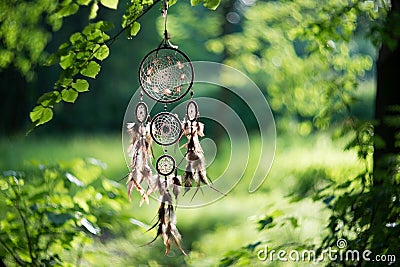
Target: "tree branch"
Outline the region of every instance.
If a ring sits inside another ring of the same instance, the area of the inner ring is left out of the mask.
[[[152,4],[142,11],[142,13],[136,18],[129,23],[117,33],[115,35],[105,42],[106,45],[110,47],[119,36],[131,26],[135,22],[139,19],[154,7],[160,0],[155,0]]]
[[[4,241],[0,239],[0,243],[11,255],[17,263],[21,266],[25,266],[27,263],[25,262],[21,259],[20,259],[18,255],[13,253],[13,251],[3,242]]]
[[[23,216],[19,206],[18,202],[17,202],[13,204],[13,207],[16,209],[19,216],[22,221],[25,235],[27,240],[28,248],[32,263],[33,263],[34,259],[33,254],[32,244],[28,231],[27,227],[28,227],[25,217]],[[17,196],[18,196],[18,192],[15,190],[13,186],[11,186],[12,189],[16,195]]]

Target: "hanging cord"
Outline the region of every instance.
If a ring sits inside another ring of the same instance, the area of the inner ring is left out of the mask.
[[[170,42],[170,38],[169,34],[167,30],[167,21],[168,11],[169,5],[168,0],[164,0],[163,3],[163,7],[161,12],[164,20],[164,38],[162,42],[160,43],[159,48],[163,45],[166,47],[169,46],[176,49],[179,47],[175,45],[174,45]]]
[[[167,30],[167,23],[168,7],[168,0],[164,0],[163,4],[164,4],[162,11],[162,15],[164,19],[164,43],[167,43],[169,39],[169,36]]]

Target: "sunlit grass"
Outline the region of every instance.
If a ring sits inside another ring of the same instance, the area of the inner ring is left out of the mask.
[[[49,136],[43,137],[27,136],[5,137],[0,138],[0,170],[20,168],[27,165],[32,161],[53,164],[59,161],[70,160],[76,158],[96,158],[106,163],[107,167],[104,174],[110,179],[117,180],[125,176],[128,170],[125,163],[122,151],[122,146],[121,135],[116,134],[112,135],[98,135],[94,136],[90,135],[62,136]]]
[[[102,242],[98,240],[84,250],[83,266],[107,266],[111,262],[116,266],[214,266],[227,252],[257,241],[279,245],[292,242],[305,243],[311,245],[321,240],[327,221],[327,212],[322,204],[311,201],[310,196],[317,187],[327,179],[342,180],[354,176],[360,168],[354,152],[342,152],[343,141],[332,142],[327,133],[308,137],[288,136],[278,136],[276,155],[271,171],[261,188],[253,194],[248,193],[248,183],[251,177],[244,177],[232,192],[215,203],[197,209],[177,208],[178,225],[183,237],[183,247],[190,253],[190,258],[183,258],[178,250],[173,249],[169,257],[163,256],[164,248],[161,239],[148,246],[141,247],[155,236],[155,231],[148,232],[143,228],[128,222],[131,217],[151,226],[158,207],[157,201],[152,199],[149,206],[145,205],[139,208],[139,197],[135,196],[130,204],[127,198],[123,211],[126,221],[122,222],[126,227],[124,236],[114,236]],[[118,180],[128,172],[123,155],[120,135],[57,137],[44,138],[30,137],[4,138],[0,140],[0,169],[20,169],[31,161],[41,161],[52,163],[62,160],[93,157],[101,160],[108,165],[104,175],[113,180]],[[257,223],[263,216],[277,211],[282,212],[287,217],[295,217],[298,221],[298,227],[283,226],[258,232]],[[225,164],[229,151],[220,150],[210,172],[211,175],[218,172],[219,164]],[[126,181],[121,181],[121,187]],[[241,160],[237,156],[234,160]],[[291,202],[294,198],[298,202]],[[256,164],[250,160],[250,164]],[[110,218],[111,224],[114,218]]]

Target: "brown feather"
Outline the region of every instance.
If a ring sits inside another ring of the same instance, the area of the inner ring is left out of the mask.
[[[145,179],[149,185],[152,177],[152,171],[149,165],[151,165],[152,149],[152,139],[149,133],[147,128],[143,125],[139,125],[134,123],[127,123],[127,129],[130,136],[130,144],[128,148],[128,152],[131,158],[130,166],[131,170],[128,176],[128,196],[131,200],[131,193],[134,187],[140,192],[142,198],[139,204],[141,206],[144,202],[149,203],[148,197],[149,195],[147,191],[142,188],[141,184]]]

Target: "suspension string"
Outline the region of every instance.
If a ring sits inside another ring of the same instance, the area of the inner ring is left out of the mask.
[[[164,19],[164,44],[167,44],[168,43],[169,35],[168,37],[167,26],[167,22],[168,6],[168,0],[164,0],[164,6],[162,11],[162,15]]]
[[[164,38],[162,42],[161,42],[159,46],[160,48],[163,44],[165,47],[169,46],[176,49],[179,47],[175,45],[174,45],[170,42],[170,38],[169,34],[167,30],[167,18],[169,5],[168,0],[164,0],[164,5],[162,11],[162,15],[164,19]]]

